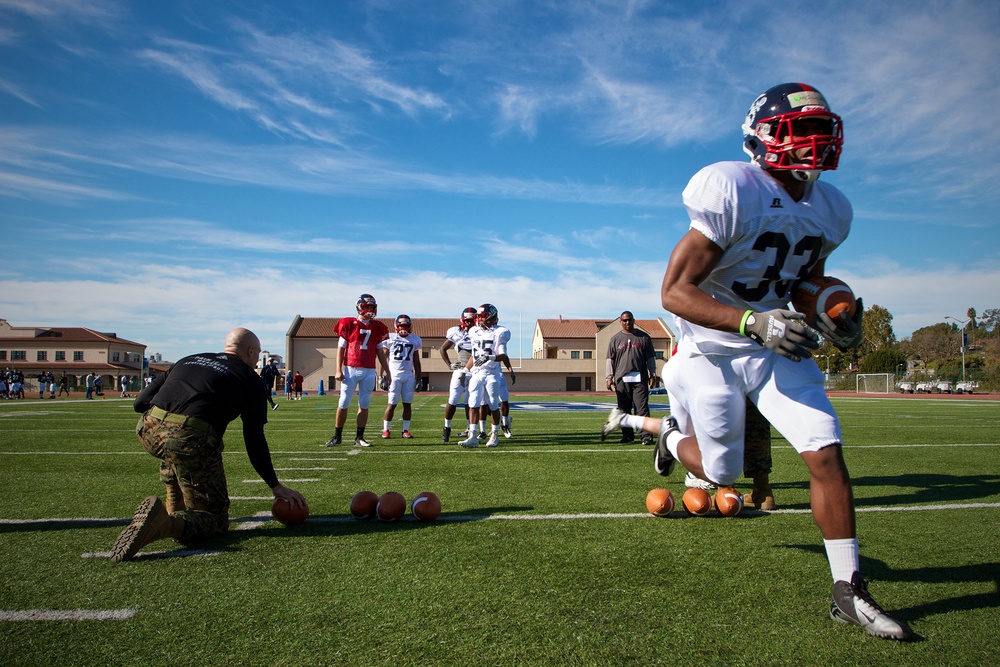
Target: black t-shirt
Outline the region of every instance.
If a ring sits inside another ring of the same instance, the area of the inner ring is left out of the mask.
[[[245,444],[252,466],[271,488],[278,483],[272,464],[263,428],[267,421],[267,399],[265,387],[253,369],[233,354],[221,353],[202,353],[183,358],[174,364],[168,372],[160,375],[137,396],[133,408],[142,414],[154,406],[171,413],[202,419],[212,425],[221,439],[230,422],[241,416]]]

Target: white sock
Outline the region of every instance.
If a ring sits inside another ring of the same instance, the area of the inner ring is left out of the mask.
[[[403,420],[402,423],[402,430],[407,431],[409,430],[410,424],[410,420]]]
[[[383,430],[385,431],[389,431],[390,429],[390,422],[384,420],[383,423]]]
[[[621,422],[622,425],[641,432],[645,417],[629,414],[624,417]]]
[[[451,428],[451,420],[449,419],[445,419],[444,427]]]
[[[854,572],[859,571],[859,551],[857,538],[849,538],[845,539],[823,540],[834,581],[850,581]]]

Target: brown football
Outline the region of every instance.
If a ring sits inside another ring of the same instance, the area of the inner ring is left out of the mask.
[[[694,516],[705,516],[712,509],[712,499],[708,492],[703,489],[695,488],[688,488],[682,496],[682,504],[687,512]]]
[[[654,488],[647,493],[646,500],[646,507],[650,514],[659,517],[667,517],[674,508],[674,498],[669,490],[662,488]]]
[[[723,516],[730,517],[735,516],[740,513],[743,507],[743,498],[742,494],[732,487],[720,487],[716,493],[714,500],[716,508]]]
[[[375,517],[375,512],[378,501],[378,496],[372,491],[367,490],[356,493],[351,499],[349,509],[351,514],[356,518],[362,520],[371,519]]]
[[[402,494],[394,491],[390,491],[379,496],[376,508],[376,513],[379,519],[385,521],[394,521],[398,520],[404,515],[406,508],[406,500]]]
[[[792,296],[792,305],[797,312],[805,315],[807,324],[814,326],[816,315],[820,312],[826,312],[831,319],[836,320],[840,313],[846,311],[850,317],[854,317],[856,310],[856,301],[854,293],[846,283],[832,276],[825,276],[800,282]]]
[[[441,502],[437,495],[432,492],[423,492],[414,497],[410,504],[411,513],[420,521],[428,522],[437,519],[441,512]]]
[[[273,518],[285,525],[295,525],[303,523],[307,518],[309,514],[309,509],[307,504],[300,506],[295,506],[285,499],[277,498],[272,505],[271,511]]]

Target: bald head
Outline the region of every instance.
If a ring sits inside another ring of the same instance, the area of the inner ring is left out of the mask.
[[[250,366],[254,367],[260,351],[260,343],[258,337],[251,331],[241,327],[233,329],[227,334],[224,345],[224,352],[234,354]]]

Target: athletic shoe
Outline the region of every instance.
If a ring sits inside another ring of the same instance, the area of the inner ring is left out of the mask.
[[[325,443],[325,447],[331,447],[336,446],[341,444],[341,440],[340,436],[335,435]]]
[[[389,439],[390,437],[390,431],[385,429],[382,433],[381,438],[384,439]]]
[[[479,433],[478,438],[479,442],[485,442],[487,439],[489,434],[484,430]]]
[[[279,406],[280,405],[276,403],[272,403],[272,410],[277,410]]]
[[[156,496],[149,496],[142,501],[136,510],[130,524],[121,532],[112,548],[111,561],[116,563],[131,560],[141,548],[151,542],[168,536],[171,520],[161,500]]]
[[[871,635],[885,639],[907,640],[912,638],[913,634],[906,624],[891,617],[875,602],[868,592],[866,583],[858,572],[854,572],[850,581],[835,581],[830,609],[830,618],[836,621],[858,625]]]
[[[411,433],[407,430],[403,430],[405,431],[402,431],[401,436],[403,439],[412,439],[413,437]]]
[[[451,429],[450,427],[444,427],[441,440],[444,443],[448,443],[450,439]]]
[[[501,430],[505,438],[511,438],[512,436],[509,423],[501,423]]]
[[[669,476],[673,469],[676,461],[667,447],[666,441],[666,437],[669,433],[678,431],[677,421],[672,417],[662,417],[661,424],[656,446],[654,449],[654,468],[656,472],[662,476]]]
[[[468,438],[459,442],[459,446],[466,448],[477,448],[479,445],[479,441],[476,436],[470,435]]]
[[[696,477],[693,473],[688,472],[685,477],[685,486],[688,488],[696,488],[708,491],[712,491],[716,489],[716,485]]]
[[[461,440],[467,439],[470,435],[470,431],[468,428],[459,433],[457,437]]]
[[[646,434],[644,433],[641,438],[641,444],[645,446],[651,446],[654,444],[654,440],[650,434]]]
[[[494,430],[495,431],[491,431],[486,442],[486,447],[494,448],[498,446],[498,432]]]
[[[372,446],[370,443],[362,438],[357,438],[354,443],[356,447],[363,447],[367,448]]]
[[[601,441],[604,441],[612,433],[621,428],[621,422],[626,415],[627,414],[615,406],[610,413],[605,423],[602,427],[600,434]],[[626,442],[625,437],[621,442]]]

